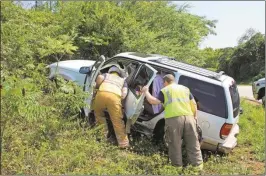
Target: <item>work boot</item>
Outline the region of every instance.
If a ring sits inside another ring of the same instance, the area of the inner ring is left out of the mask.
[[[120,149],[129,149],[131,147],[128,140],[123,143],[120,143],[119,146]]]
[[[119,146],[120,149],[126,150],[130,149],[131,146],[129,144],[125,146]]]

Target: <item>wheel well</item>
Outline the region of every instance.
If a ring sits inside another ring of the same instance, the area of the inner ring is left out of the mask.
[[[163,143],[164,143],[164,133],[165,133],[164,131],[165,119],[162,119],[158,121],[154,129],[153,134],[153,139],[155,143],[156,141],[156,144]]]
[[[158,121],[153,131],[153,134],[156,134],[156,130],[157,132],[160,127],[164,127],[165,123],[165,119],[162,119]]]
[[[260,89],[258,95],[258,99],[261,99],[264,95],[265,97],[265,87],[264,87]]]

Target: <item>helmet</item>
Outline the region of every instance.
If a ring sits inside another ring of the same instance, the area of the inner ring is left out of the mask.
[[[121,69],[117,66],[112,66],[108,71],[108,73],[116,72],[116,73],[120,75],[118,76],[122,76]]]

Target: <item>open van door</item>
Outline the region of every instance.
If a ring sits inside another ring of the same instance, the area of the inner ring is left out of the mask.
[[[102,54],[99,59],[100,60],[97,60],[91,68],[85,67],[81,67],[79,72],[83,74],[87,74],[84,82],[84,86],[83,90],[86,92],[88,92],[88,96],[85,101],[89,105],[86,107],[84,107],[84,113],[87,118],[91,110],[92,101],[94,94],[94,88],[96,84],[96,82],[95,81],[105,61],[105,58]]]
[[[140,115],[144,108],[143,105],[145,96],[144,94],[138,95],[135,89],[139,86],[150,86],[152,82],[156,76],[157,71],[149,65],[147,64],[142,64],[136,72],[134,77],[130,80],[129,79],[128,94],[125,100],[125,114],[127,119],[126,128],[127,133],[130,133],[130,127],[135,123],[137,119]]]

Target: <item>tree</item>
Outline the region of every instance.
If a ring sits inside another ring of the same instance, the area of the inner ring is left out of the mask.
[[[237,47],[233,48],[222,49],[222,53],[224,53],[220,56],[219,63],[219,70],[224,70],[228,74],[233,77],[237,80],[241,81],[245,80],[249,80],[253,78],[255,79],[259,77],[263,77],[265,73],[265,42],[264,37],[265,35],[258,32],[254,34],[253,34],[252,30],[248,30],[249,32],[243,35],[243,36],[240,43]]]
[[[242,35],[238,41],[238,45],[240,45],[246,42],[252,38],[257,32],[255,29],[251,28],[247,29],[245,33]]]
[[[211,21],[199,16],[192,15],[185,11],[185,6],[182,11],[174,5],[167,2],[149,2],[127,1],[117,3],[113,2],[74,2],[59,3],[58,8],[60,12],[63,30],[66,32],[71,30],[76,32],[77,34],[74,40],[74,45],[79,46],[75,56],[82,58],[93,58],[99,54],[103,54],[109,57],[120,52],[127,51],[131,51],[149,53],[157,53],[172,56],[184,61],[199,63],[197,58],[198,46],[203,37],[213,33],[213,30],[215,21]]]
[[[73,54],[74,53],[72,52],[77,50],[77,47],[73,45],[73,42],[71,37],[67,35],[59,35],[59,36],[55,38],[47,37],[44,40],[42,44],[43,47],[38,49],[39,50],[39,54],[41,58],[49,57],[49,56],[54,58],[56,60],[53,60],[59,62],[65,55],[65,57]],[[51,58],[50,61],[52,61]]]
[[[187,13],[185,9],[188,6],[186,6],[180,10],[176,5],[169,4],[168,2],[137,2],[132,5],[132,2],[127,1],[122,5],[135,16],[136,20],[140,22],[141,26],[140,27],[146,30],[138,37],[132,37],[133,40],[130,40],[128,44],[130,48],[143,52],[154,53],[159,53],[165,55],[169,55],[178,59],[196,64],[198,63],[198,46],[203,37],[213,33],[213,29],[215,26],[215,21],[211,21],[201,17]]]
[[[227,47],[229,48],[224,48],[220,49],[221,54],[219,58],[218,59],[219,63],[218,66],[218,71],[223,71],[227,74],[229,74],[230,71],[229,66],[230,59],[231,59],[233,54],[235,50],[233,47]]]

